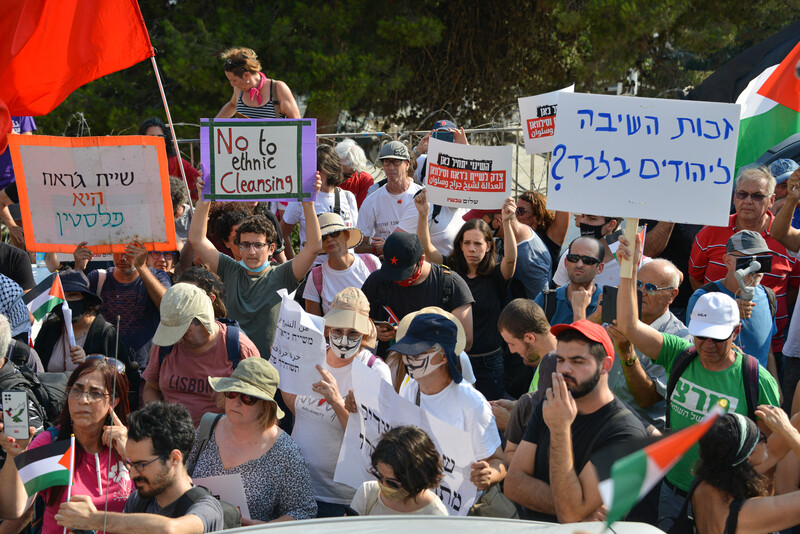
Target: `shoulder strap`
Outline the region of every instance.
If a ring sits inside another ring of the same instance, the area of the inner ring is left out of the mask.
[[[771,315],[773,319],[776,317],[777,307],[776,295],[773,289],[766,286],[761,286],[764,288],[769,304]]]
[[[323,277],[322,268],[321,264],[312,268],[311,272],[312,282],[318,294],[320,303],[322,303]]]
[[[98,277],[96,293],[99,297],[102,293],[102,290],[108,274],[106,269],[97,269]]]
[[[542,291],[543,297],[544,310],[548,322],[551,322],[554,315],[557,307],[557,303],[556,290],[550,289],[546,289]]]
[[[147,513],[147,509],[153,499],[144,498],[137,494],[137,502],[133,508],[132,513]]]
[[[715,283],[717,282],[710,282],[698,288],[704,291],[706,293],[718,292],[720,291],[719,286]]]
[[[671,396],[675,388],[680,377],[689,365],[697,356],[696,346],[692,345],[678,355],[673,364],[669,375],[665,400],[666,400],[666,429],[670,430]]]
[[[340,198],[341,194],[341,191],[339,187],[335,187],[334,192],[334,202],[333,213],[338,214],[336,215],[341,215],[341,202]]]
[[[176,502],[172,513],[172,517],[177,518],[185,516],[191,506],[204,497],[211,495],[211,492],[207,489],[201,486],[194,486],[183,494]]]
[[[739,513],[746,499],[744,500],[733,500],[730,504],[729,509],[729,513],[726,521],[724,533],[727,534],[735,534],[737,530]]]
[[[17,340],[12,339],[12,341],[9,347],[9,360],[18,367],[27,365],[30,352],[30,346]]]
[[[448,267],[442,265],[442,294],[441,303],[443,309],[448,310],[448,306],[452,299],[454,292],[454,282],[452,273]]]
[[[228,358],[231,361],[233,369],[236,369],[241,358],[240,347],[240,328],[235,320],[222,321],[226,324],[226,350]]]
[[[375,260],[373,255],[368,253],[357,254],[368,269],[371,273],[379,268]]]
[[[215,427],[221,418],[223,414],[205,413],[202,417],[198,429],[198,434],[197,439],[199,443],[197,453],[187,460],[187,473],[191,476],[197,461],[207,445]]]
[[[369,360],[368,358],[367,366],[368,368],[372,368],[377,358],[378,357],[374,354],[371,354]]]
[[[442,207],[441,205],[435,204],[434,203],[430,218],[433,221],[438,224],[438,220],[436,220],[436,217],[441,213]]]
[[[755,409],[757,408],[759,400],[759,382],[758,378],[759,370],[758,371],[759,363],[755,357],[742,353],[742,364],[743,378],[748,417],[755,421]]]

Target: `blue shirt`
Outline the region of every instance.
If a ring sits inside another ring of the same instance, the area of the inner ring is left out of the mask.
[[[742,328],[740,333],[733,342],[745,353],[753,356],[766,368],[772,337],[778,332],[774,317],[771,312],[768,297],[763,286],[757,285],[753,301],[755,305],[749,319],[742,319]],[[687,327],[690,322],[690,315],[697,300],[706,292],[699,288],[690,298],[687,307]],[[716,281],[719,290],[732,298],[737,298],[723,285],[722,281]]]
[[[557,288],[555,295],[556,301],[556,307],[552,318],[548,318],[551,325],[562,324],[569,324],[573,322],[574,312],[571,303],[567,297],[567,285]],[[596,284],[594,284],[594,290],[589,304],[586,310],[587,317],[593,313],[597,307],[599,295],[601,292]],[[534,300],[535,302],[547,312],[544,305],[544,295],[540,293]]]
[[[3,189],[11,183],[15,181],[15,177],[9,147],[0,156],[0,189]],[[32,117],[26,116],[12,116],[12,133],[19,134],[35,131],[36,127]]]
[[[521,283],[525,290],[527,298],[532,299],[537,297],[541,291],[548,287],[551,276],[551,266],[552,262],[550,253],[546,246],[536,233],[532,231],[532,237],[517,244],[517,259],[515,272],[513,278]]]

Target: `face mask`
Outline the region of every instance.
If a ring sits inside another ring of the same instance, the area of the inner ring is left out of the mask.
[[[68,306],[72,312],[72,323],[76,322],[84,315],[86,307],[86,302],[83,298],[79,300],[71,301],[67,301]],[[60,306],[58,309],[60,310]]]
[[[268,268],[270,267],[270,263],[269,258],[264,264],[257,268],[252,268],[246,265],[243,260],[239,260],[239,264],[246,269],[251,272],[260,273],[264,271]]]
[[[446,358],[438,364],[431,364],[431,359],[441,352],[441,347],[437,344],[429,351],[412,358],[406,355],[403,356],[403,361],[406,367],[407,373],[411,378],[417,380],[430,374],[440,367],[447,363]]]
[[[408,497],[408,493],[405,489],[401,488],[395,489],[389,487],[378,481],[380,491],[387,499],[392,500],[398,501],[403,500]]]
[[[602,239],[603,235],[602,230],[604,225],[591,225],[583,223],[580,223],[580,232],[581,236],[588,236],[593,237],[597,239]]]
[[[402,287],[408,287],[414,284],[418,280],[421,275],[422,271],[421,267],[418,265],[411,277],[405,280],[398,281],[394,282]]]
[[[331,333],[328,338],[330,347],[334,354],[335,354],[341,359],[347,359],[353,357],[359,350],[361,345],[362,337],[353,340],[346,336],[338,336]]]

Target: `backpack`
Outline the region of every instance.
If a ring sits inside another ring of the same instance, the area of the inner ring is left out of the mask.
[[[546,289],[541,292],[543,299],[543,304],[542,308],[544,312],[549,323],[551,323],[557,307],[556,289]]]
[[[322,265],[318,265],[311,269],[311,279],[320,299],[320,303],[322,302],[323,276]],[[364,253],[366,254],[356,254],[362,261],[371,273],[379,268],[378,264],[376,263],[372,254]]]
[[[9,360],[8,364],[13,366],[17,371],[0,380],[0,391],[25,391],[28,399],[34,406],[45,428],[54,424],[61,412],[66,395],[66,386],[70,373],[36,373],[25,365],[19,366]]]
[[[190,507],[203,498],[210,495],[217,499],[222,507],[224,528],[226,530],[241,527],[241,513],[238,508],[214,495],[207,488],[200,486],[195,486],[180,496],[176,502],[172,514],[173,519],[185,516]],[[146,511],[153,499],[144,499],[139,497],[138,502],[131,513],[147,513]]]
[[[769,305],[772,318],[775,319],[776,315],[777,307],[776,295],[774,291],[770,288],[766,286],[761,286],[765,290]],[[719,287],[716,282],[709,282],[698,289],[700,289],[707,293],[717,292],[721,291]]]
[[[759,396],[758,368],[759,364],[755,357],[742,353],[742,371],[748,417],[755,420],[755,410],[758,404]],[[683,373],[697,356],[696,346],[692,345],[682,352],[675,360],[670,371],[668,381],[666,395],[666,428],[671,429],[670,417],[671,413],[671,397],[674,390],[680,377]]]
[[[228,358],[231,362],[234,369],[236,368],[241,358],[239,339],[240,328],[235,320],[224,318],[218,318],[215,320],[222,323],[227,326],[225,344],[226,342],[226,350]],[[159,365],[162,365],[165,358],[172,350],[174,345],[159,347]]]
[[[446,265],[441,265],[442,273],[442,282],[440,288],[440,297],[437,305],[448,312],[448,306],[452,299],[454,292],[455,284],[451,270]],[[371,310],[381,310],[386,305],[387,301],[388,290],[393,282],[379,277],[375,300],[375,305],[373,308],[373,301],[370,301]],[[433,263],[430,267],[434,268]]]
[[[31,346],[18,340],[12,338],[7,355],[8,359],[18,367],[25,366],[27,365],[31,350]]]

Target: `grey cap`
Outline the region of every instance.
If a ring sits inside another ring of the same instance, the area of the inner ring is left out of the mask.
[[[764,239],[759,233],[749,230],[743,230],[730,237],[726,245],[726,253],[737,252],[747,255],[769,254],[773,252],[768,247]]]
[[[407,147],[401,141],[392,141],[382,146],[379,156],[379,160],[388,159],[397,159],[410,161],[410,155]]]

